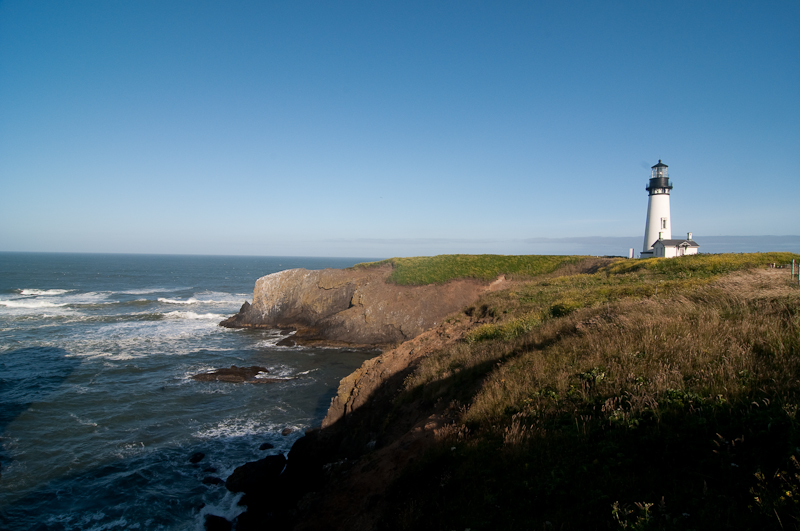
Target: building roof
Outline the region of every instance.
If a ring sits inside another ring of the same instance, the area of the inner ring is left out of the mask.
[[[658,240],[653,246],[654,246],[660,243],[665,247],[671,246],[675,247],[683,245],[690,247],[699,247],[699,244],[693,240],[681,239],[667,239],[662,240]]]

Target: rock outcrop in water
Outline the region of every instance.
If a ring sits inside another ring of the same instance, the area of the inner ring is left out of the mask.
[[[442,285],[400,286],[386,282],[393,269],[388,265],[381,267],[341,270],[329,269],[313,271],[302,269],[294,269],[268,275],[258,279],[255,285],[252,304],[245,303],[239,313],[222,322],[222,326],[234,328],[263,328],[296,329],[293,339],[305,344],[322,343],[336,345],[375,346],[394,345],[412,338],[440,323],[444,317],[473,302],[485,288],[485,284],[472,280],[456,280]]]
[[[285,380],[288,378],[272,378],[260,376],[268,373],[267,368],[259,366],[243,367],[238,367],[233,365],[229,368],[222,368],[207,372],[194,375],[191,378],[198,381],[206,381],[236,383],[272,383]]]

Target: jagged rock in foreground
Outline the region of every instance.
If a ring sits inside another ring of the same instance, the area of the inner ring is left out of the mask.
[[[222,322],[222,326],[234,328],[272,328],[297,330],[294,339],[307,344],[320,342],[333,345],[378,346],[394,345],[415,337],[440,323],[444,317],[473,302],[486,287],[485,283],[473,280],[455,280],[442,285],[402,286],[391,284],[386,281],[392,270],[391,265],[380,267],[342,270],[328,269],[315,271],[293,269],[261,277],[255,284],[252,304],[245,303],[239,313]]]

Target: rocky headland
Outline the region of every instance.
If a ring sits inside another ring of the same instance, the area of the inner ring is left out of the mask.
[[[455,280],[442,284],[415,286],[401,286],[387,282],[393,266],[385,265],[377,267],[336,270],[332,269],[318,270],[292,269],[259,278],[255,285],[252,304],[246,302],[238,313],[219,324],[232,328],[263,328],[296,330],[295,334],[284,341],[295,341],[305,344],[317,344],[373,347],[387,347],[406,341],[439,324],[443,318],[476,300],[480,294],[489,288],[496,289],[502,282],[491,284],[470,279]]]

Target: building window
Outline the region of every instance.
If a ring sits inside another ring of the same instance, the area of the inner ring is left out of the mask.
[[[661,227],[662,229],[666,229],[667,227],[666,228],[667,223],[667,219],[665,218],[661,218]]]

